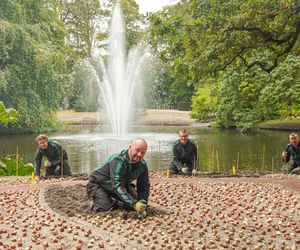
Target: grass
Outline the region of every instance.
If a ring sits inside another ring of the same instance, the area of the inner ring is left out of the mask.
[[[289,118],[285,118],[283,119],[279,119],[266,121],[259,124],[258,127],[258,128],[267,129],[271,129],[290,130],[300,130],[300,118],[292,118],[294,119]]]

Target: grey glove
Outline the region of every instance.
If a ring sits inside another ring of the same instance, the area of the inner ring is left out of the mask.
[[[44,167],[50,167],[51,166],[51,162],[47,160],[44,162]]]
[[[197,172],[197,170],[195,169],[192,170],[192,175],[195,176],[196,176]]]
[[[188,167],[182,167],[181,171],[183,172],[181,173],[187,174],[188,172]]]

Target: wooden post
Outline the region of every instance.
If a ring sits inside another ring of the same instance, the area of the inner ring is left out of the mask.
[[[237,164],[236,168],[237,167],[236,171],[238,172],[239,166],[239,153],[238,151],[237,157],[237,161],[236,166]]]
[[[200,168],[200,162],[199,151],[199,147],[197,144],[197,172],[198,170],[200,174],[201,169]]]
[[[263,151],[262,164],[262,170],[264,170],[265,158],[265,145],[263,145]]]
[[[17,145],[16,158],[16,175],[18,178],[18,168],[19,166],[18,161],[19,163],[19,156],[18,147]]]
[[[218,174],[220,172],[219,165],[219,161],[218,150],[216,150],[216,158],[217,168]]]
[[[273,172],[274,168],[274,161],[273,156],[271,160],[272,168],[272,176],[273,174],[274,170]]]
[[[158,149],[157,162],[157,170],[160,170],[160,141],[158,141]]]
[[[63,178],[63,149],[61,146],[61,178]]]
[[[211,170],[210,172],[213,172],[214,164],[214,147],[213,145],[212,153],[212,157]]]

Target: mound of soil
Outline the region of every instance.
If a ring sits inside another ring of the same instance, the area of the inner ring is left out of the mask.
[[[52,185],[48,187],[45,191],[45,200],[54,211],[63,215],[69,216],[73,216],[77,213],[89,213],[89,207],[90,201],[86,194],[86,189],[84,185],[76,184],[78,185],[64,187],[60,185]]]
[[[86,194],[86,185],[77,184],[72,186],[52,185],[48,187],[45,191],[45,199],[49,206],[56,212],[63,215],[71,217],[76,216],[82,217],[91,216],[89,209],[91,201],[88,198]],[[106,217],[108,213],[112,218],[119,217],[124,220],[131,218],[133,219],[137,219],[137,216],[135,212],[130,212],[122,210],[116,210],[111,212],[103,213],[99,213],[94,216],[101,217]],[[148,206],[147,213],[148,217],[154,216],[158,214],[163,214],[168,213],[163,209],[158,207]]]

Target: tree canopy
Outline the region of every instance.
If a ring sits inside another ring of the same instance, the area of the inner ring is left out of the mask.
[[[135,0],[119,0],[124,16],[127,42],[126,47],[131,49],[141,41],[151,49],[151,66],[145,67],[147,72],[148,107],[175,106],[181,103],[191,103],[191,115],[201,121],[214,119],[222,126],[252,127],[261,121],[278,117],[291,117],[298,116],[300,112],[300,9],[298,0],[221,0],[182,0],[155,13],[148,13],[146,17],[139,13],[139,7]],[[116,0],[101,2],[97,0],[22,0],[2,0],[0,4],[0,95],[2,118],[6,123],[9,107],[18,112],[19,116],[15,124],[6,126],[22,131],[34,132],[52,129],[55,125],[54,113],[61,107],[64,100],[68,100],[70,107],[82,111],[93,111],[98,108],[94,100],[98,98],[96,91],[87,85],[88,77],[81,66],[82,62],[91,56],[95,48],[105,49],[107,44],[107,30]]]
[[[257,122],[277,116],[299,114],[299,79],[297,61],[299,61],[300,8],[297,0],[288,1],[272,0],[231,0],[227,1],[209,0],[182,0],[176,5],[166,8],[162,11],[148,16],[150,37],[149,42],[157,52],[160,59],[171,67],[170,73],[175,80],[173,84],[180,93],[180,86],[185,89],[194,86],[196,91],[191,93],[193,97],[193,109],[192,116],[201,120],[205,117],[210,117],[215,110],[215,102],[207,103],[207,95],[210,88],[208,84],[219,86],[218,90],[213,92],[218,98],[217,119],[221,125],[232,126],[252,127]],[[279,78],[278,72],[282,73],[284,68],[286,73]],[[284,96],[285,102],[279,101]],[[281,87],[281,94],[277,89]]]
[[[19,128],[25,128],[29,131],[36,129],[43,130],[50,126],[51,115],[51,111],[57,110],[60,105],[61,93],[61,83],[63,80],[63,72],[65,68],[65,46],[64,42],[65,34],[65,30],[63,24],[58,16],[57,9],[57,1],[47,1],[49,2],[28,0],[20,1],[6,0],[0,2],[0,76],[0,98],[6,105],[15,109],[19,112],[20,116],[16,126]]]

